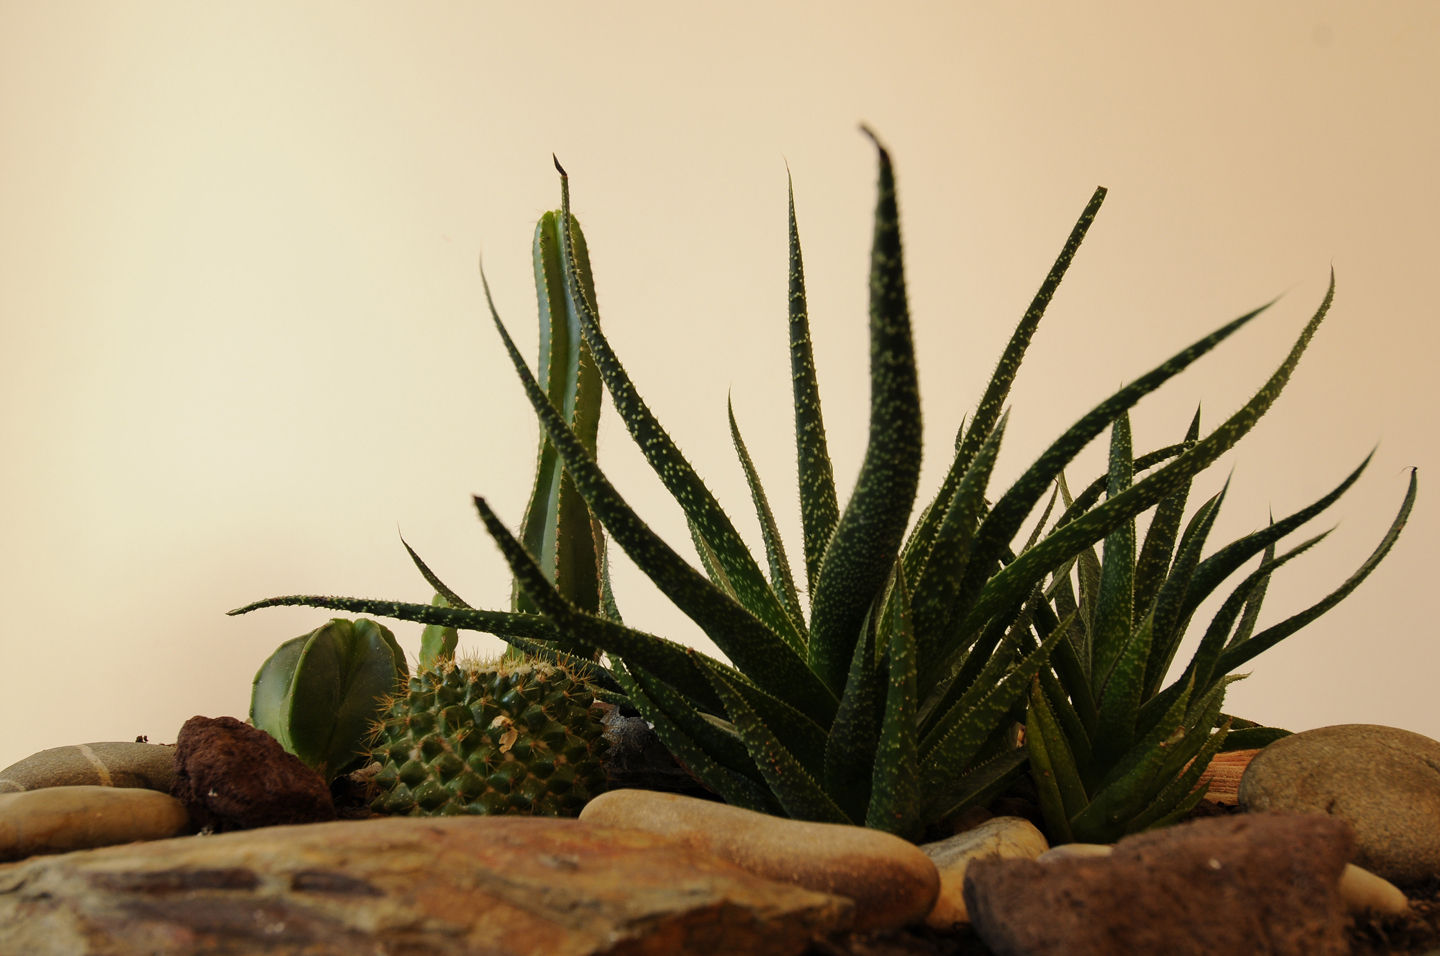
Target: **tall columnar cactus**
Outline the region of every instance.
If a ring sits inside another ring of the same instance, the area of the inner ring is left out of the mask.
[[[1274,402],[1330,305],[1327,295],[1279,368],[1249,402],[1208,435],[1196,437],[1152,473],[1014,553],[1011,543],[1071,460],[1147,394],[1192,364],[1264,310],[1245,313],[1141,376],[1080,417],[991,506],[986,491],[1003,435],[1009,390],[1029,342],[1105,197],[1097,188],[1012,337],[955,450],[939,491],[911,527],[920,471],[920,411],[892,165],[878,144],[879,183],[870,271],[871,401],[866,452],[853,495],[840,509],[821,416],[793,195],[790,202],[789,332],[808,608],[803,604],[765,494],[732,414],[731,431],[761,527],[766,574],[717,501],[642,399],[601,330],[570,233],[568,180],[563,173],[560,241],[580,328],[620,418],[648,462],[686,515],[703,574],[652,532],[597,466],[593,451],[526,365],[491,304],[492,317],[542,426],[581,498],[634,563],[717,644],[729,662],[620,624],[603,601],[597,614],[558,589],[535,547],[515,538],[481,497],[474,503],[538,615],[472,609],[461,605],[417,557],[421,572],[451,604],[445,607],[305,595],[275,598],[240,609],[296,604],[351,610],[497,634],[514,644],[590,656],[606,653],[609,667],[596,673],[618,686],[688,769],[731,803],[805,819],[864,824],[911,837],[1008,785],[1030,759],[1019,739],[1029,690],[1078,616],[1074,609],[1055,619],[1043,587],[1084,552],[1164,500],[1237,443]]]
[[[421,671],[388,703],[371,740],[372,755],[379,764],[373,808],[381,812],[429,815],[464,813],[574,814],[605,786],[602,710],[596,707],[591,661],[572,661],[539,641],[512,647],[501,661],[455,661],[458,634],[452,624],[430,623],[422,636]],[[567,233],[557,211],[541,217],[534,235],[533,256],[539,316],[539,375],[547,399],[592,458],[595,454],[601,396],[599,375],[580,329],[577,301],[595,301],[587,250],[578,227]],[[520,535],[549,584],[573,604],[592,614],[614,613],[605,576],[603,534],[547,435],[541,431],[534,482]],[[438,581],[432,581],[437,591],[431,607],[466,609],[464,601]],[[538,617],[539,609],[518,584],[511,599],[514,614]],[[569,255],[577,262],[573,273],[564,267]]]
[[[390,696],[409,674],[404,655],[390,630],[373,621],[335,619],[309,633],[284,642],[262,665],[253,680],[250,722],[275,737],[283,747],[330,780],[365,752],[369,731]]]

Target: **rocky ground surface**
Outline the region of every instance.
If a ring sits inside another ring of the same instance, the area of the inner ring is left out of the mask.
[[[1210,796],[1188,823],[1105,846],[1047,848],[1033,801],[1021,789],[959,823],[954,836],[918,847],[876,831],[781,820],[674,793],[628,788],[593,800],[579,821],[507,817],[431,819],[372,817],[366,806],[364,777],[344,778],[328,791],[267,736],[235,719],[188,722],[177,745],[90,744],[44,752],[0,772],[0,862],[0,908],[0,953],[435,953],[592,954],[744,953],[760,956],[916,956],[923,954],[1173,952],[1440,953],[1440,827],[1440,744],[1402,731],[1355,725],[1296,735],[1256,755],[1239,755],[1212,766]],[[646,773],[644,783],[664,785],[668,771],[633,750],[617,773]]]

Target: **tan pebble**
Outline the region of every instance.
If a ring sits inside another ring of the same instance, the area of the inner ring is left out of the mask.
[[[927,925],[940,930],[948,930],[957,924],[970,922],[963,896],[964,876],[970,862],[977,859],[1002,858],[1034,859],[1047,850],[1048,843],[1042,833],[1032,824],[1023,818],[1006,816],[993,818],[943,841],[923,845],[919,848],[933,861],[940,874],[940,890],[936,901],[926,919]]]
[[[1080,857],[1107,856],[1112,852],[1113,846],[1106,844],[1070,843],[1054,847],[1046,851],[1037,857],[1038,861],[1044,863]]]
[[[68,786],[0,795],[0,860],[16,860],[35,855],[177,836],[188,831],[191,822],[182,803],[169,795],[150,790],[94,786]]]
[[[655,791],[623,789],[609,791],[593,799],[580,814],[581,821],[594,825],[635,829],[664,835],[684,845],[714,854],[759,876],[849,898],[855,902],[854,930],[862,931],[896,928],[925,918],[939,891],[939,874],[928,856],[908,841],[881,831],[860,827],[790,820],[710,801]]]
[[[1340,877],[1339,884],[1340,894],[1348,909],[1354,912],[1367,910],[1386,915],[1399,915],[1409,911],[1409,900],[1395,885],[1373,873],[1354,864],[1347,863]]]
[[[169,792],[175,776],[175,750],[174,746],[133,742],[93,742],[52,748],[34,753],[0,771],[0,794],[60,786],[90,785],[127,788],[141,788]]]

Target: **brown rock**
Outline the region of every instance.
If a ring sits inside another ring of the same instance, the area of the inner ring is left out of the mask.
[[[1348,952],[1345,909],[1337,887],[1352,841],[1344,823],[1321,815],[1246,814],[1203,819],[1126,838],[1109,855],[1052,860],[1045,863],[1026,860],[979,860],[970,865],[964,893],[972,921],[981,938],[998,954],[1052,954],[1109,956],[1119,953],[1207,954],[1228,953],[1342,956]]]
[[[323,956],[378,953],[465,956],[667,956],[671,954],[797,956],[813,939],[845,928],[852,905],[846,900],[760,879],[708,854],[692,851],[652,834],[589,826],[570,819],[497,817],[387,818],[274,828],[95,850],[0,866],[0,952],[41,955],[92,952],[123,956],[207,953]]]
[[[55,853],[140,840],[159,839],[183,834],[190,826],[185,806],[169,795],[146,789],[93,786],[67,786],[0,795],[0,861],[17,860],[39,854]]]
[[[1248,809],[1295,813],[1326,813],[1347,821],[1355,834],[1355,851],[1351,861],[1390,881],[1407,884],[1440,875],[1440,742],[1420,734],[1378,725],[1351,724],[1326,727],[1297,733],[1273,742],[1254,757],[1240,783],[1239,802]]]
[[[174,746],[132,742],[93,742],[83,744],[52,748],[38,752],[0,771],[0,793],[18,792],[48,787],[85,785],[126,788],[144,788],[169,793],[174,779],[175,750]]]
[[[690,847],[718,855],[757,875],[854,900],[856,931],[894,928],[923,919],[933,906],[939,890],[939,876],[931,860],[913,844],[890,834],[867,828],[790,820],[682,795],[638,790],[613,790],[594,798],[582,811],[579,819],[597,825],[632,828],[662,835]]]
[[[209,718],[196,715],[183,724],[176,745],[176,777],[172,793],[186,805],[195,824],[219,832],[285,824],[333,820],[336,814],[328,785],[321,776],[283,748],[271,735],[231,717]]]

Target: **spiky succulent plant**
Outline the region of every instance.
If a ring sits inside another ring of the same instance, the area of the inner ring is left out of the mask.
[[[376,726],[371,756],[381,766],[374,779],[378,792],[372,808],[383,813],[427,815],[492,814],[575,816],[588,800],[605,789],[606,776],[603,760],[608,744],[586,663],[553,663],[537,658],[501,659],[490,661],[448,659],[411,677],[403,691],[390,698]]]
[[[1237,678],[1236,669],[1321,615],[1351,593],[1388,553],[1408,518],[1417,489],[1414,472],[1398,514],[1374,551],[1351,576],[1314,605],[1258,632],[1254,631],[1270,577],[1282,566],[1320,541],[1327,531],[1276,555],[1276,544],[1331,506],[1360,477],[1368,458],[1336,488],[1310,505],[1201,558],[1225,495],[1224,489],[1205,501],[1180,530],[1191,482],[1183,482],[1156,505],[1138,552],[1135,520],[1122,522],[1105,537],[1100,555],[1087,547],[1052,573],[1045,590],[1056,613],[1065,615],[1069,626],[1060,627],[1047,606],[1036,621],[1038,632],[1064,631],[1048,664],[1032,682],[1025,743],[1051,841],[1112,842],[1125,834],[1178,820],[1205,796],[1198,778],[1218,750],[1261,746],[1286,733],[1222,715],[1225,687]],[[1055,522],[1057,531],[1105,500],[1121,498],[1133,486],[1136,474],[1175,456],[1196,441],[1199,425],[1198,412],[1182,444],[1134,459],[1128,415],[1112,424],[1108,473],[1072,500],[1062,478],[1059,491],[1066,509]],[[1161,690],[1180,644],[1200,605],[1257,555],[1260,560],[1220,604],[1183,673]]]
[[[609,674],[670,749],[698,778],[731,803],[805,819],[862,824],[913,837],[964,807],[993,795],[1022,771],[1028,752],[1017,742],[1028,690],[1074,617],[1037,631],[1048,607],[1042,586],[1077,556],[1163,500],[1234,445],[1272,405],[1329,306],[1328,295],[1276,373],[1238,412],[1145,478],[1016,553],[1011,550],[1023,522],[1078,452],[1147,394],[1200,358],[1262,311],[1249,312],[1194,343],[1081,416],[991,507],[985,494],[1005,426],[1003,409],[1024,351],[1106,194],[1097,188],[1014,333],[973,415],[961,431],[942,486],[912,527],[921,452],[920,407],[891,161],[878,142],[879,185],[870,273],[871,398],[867,448],[854,491],[841,511],[827,447],[811,344],[793,192],[790,203],[789,331],[808,608],[802,602],[765,495],[731,414],[731,429],[760,523],[768,576],[729,518],[647,407],[604,336],[570,239],[568,180],[561,169],[566,271],[580,326],[622,422],[686,516],[704,573],[696,570],[649,528],[596,466],[594,455],[531,374],[491,304],[492,316],[545,432],[590,510],[642,571],[715,642],[729,663],[575,605],[479,497],[475,506],[539,615],[420,605],[304,595],[274,598],[240,610],[292,603],[346,609],[496,634],[514,642],[585,655],[608,654]],[[419,570],[448,599],[452,594],[417,557]]]

